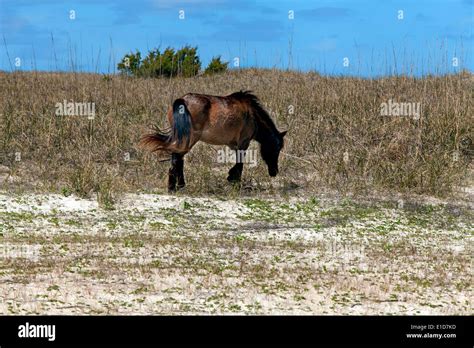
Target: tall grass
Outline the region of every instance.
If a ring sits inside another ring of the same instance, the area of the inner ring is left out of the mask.
[[[106,204],[113,199],[113,191],[165,191],[168,163],[135,147],[139,139],[151,125],[165,126],[165,112],[174,99],[189,92],[223,95],[242,89],[253,90],[273,116],[280,130],[289,129],[277,179],[269,178],[263,160],[254,168],[244,168],[244,188],[277,192],[299,187],[305,192],[319,192],[323,187],[345,192],[360,192],[382,190],[428,194],[440,196],[448,194],[472,173],[471,163],[473,152],[473,75],[469,73],[424,78],[394,77],[375,79],[362,79],[351,77],[324,77],[314,73],[255,69],[228,72],[220,75],[167,79],[142,79],[119,76],[78,73],[50,73],[26,72],[0,73],[0,163],[9,167],[16,178],[15,184],[2,183],[6,188],[25,187],[58,191],[64,190],[82,195],[98,192]],[[226,183],[226,172],[233,164],[217,164],[216,148],[200,142],[186,157],[187,192],[194,194],[226,193],[233,190]],[[56,116],[55,104],[64,100],[78,102],[95,102],[96,119],[90,120],[83,116]],[[390,101],[420,103],[422,108],[420,120],[405,116],[381,116],[381,104]],[[16,152],[21,152],[21,161],[15,161]]]

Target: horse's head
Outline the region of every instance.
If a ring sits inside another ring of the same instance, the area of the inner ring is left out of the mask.
[[[261,151],[263,160],[265,161],[268,167],[268,172],[271,177],[274,177],[279,173],[278,162],[280,152],[284,145],[284,137],[287,131],[282,131],[284,132],[279,132],[272,143],[262,143]]]

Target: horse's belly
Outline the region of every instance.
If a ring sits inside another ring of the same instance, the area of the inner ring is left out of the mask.
[[[236,147],[250,140],[253,134],[254,129],[253,122],[251,124],[243,112],[238,113],[236,112],[224,113],[226,112],[219,113],[215,112],[213,117],[209,117],[208,121],[201,130],[201,135],[200,140],[213,145],[227,145],[232,147]]]
[[[204,130],[201,134],[200,140],[213,145],[228,145],[228,144],[236,142],[236,141],[235,137],[226,136],[225,134],[211,130]]]

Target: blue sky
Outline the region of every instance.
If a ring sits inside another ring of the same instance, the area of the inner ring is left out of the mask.
[[[138,49],[144,53],[151,48],[172,46],[178,48],[186,44],[196,46],[204,66],[213,56],[220,55],[232,64],[235,57],[239,57],[241,67],[272,67],[314,70],[327,74],[346,74],[372,76],[413,71],[417,74],[452,72],[465,68],[474,71],[473,46],[474,0],[250,0],[116,0],[112,1],[0,0],[0,70],[20,69],[25,70],[70,70],[72,61],[78,71],[115,72],[115,66],[126,53]],[[184,10],[184,19],[179,18],[179,10]],[[344,58],[348,58],[349,65],[344,67]],[[289,11],[293,11],[294,19],[289,19]],[[457,58],[458,66],[453,66],[453,58]],[[70,18],[71,10],[75,12],[75,19]],[[16,66],[19,57],[20,66]]]

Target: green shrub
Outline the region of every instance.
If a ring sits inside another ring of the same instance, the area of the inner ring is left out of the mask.
[[[118,65],[118,70],[123,74],[136,76],[141,67],[141,54],[137,49],[137,53],[132,53],[126,54],[119,64]]]
[[[218,57],[213,57],[209,64],[205,70],[205,74],[208,75],[219,73],[227,71],[229,62],[222,62],[221,60],[221,56],[216,56]]]
[[[176,51],[170,47],[166,48],[162,53],[159,49],[150,50],[145,58],[141,60],[141,56],[140,52],[127,54],[118,65],[118,69],[121,73],[138,77],[174,77],[178,76],[187,77],[191,77],[197,75],[201,68],[201,63],[197,53],[197,47],[192,47],[188,45]]]
[[[198,74],[201,68],[201,63],[199,58],[197,54],[197,47],[186,46],[176,52],[177,70],[177,75],[185,77],[190,77],[194,76]]]

